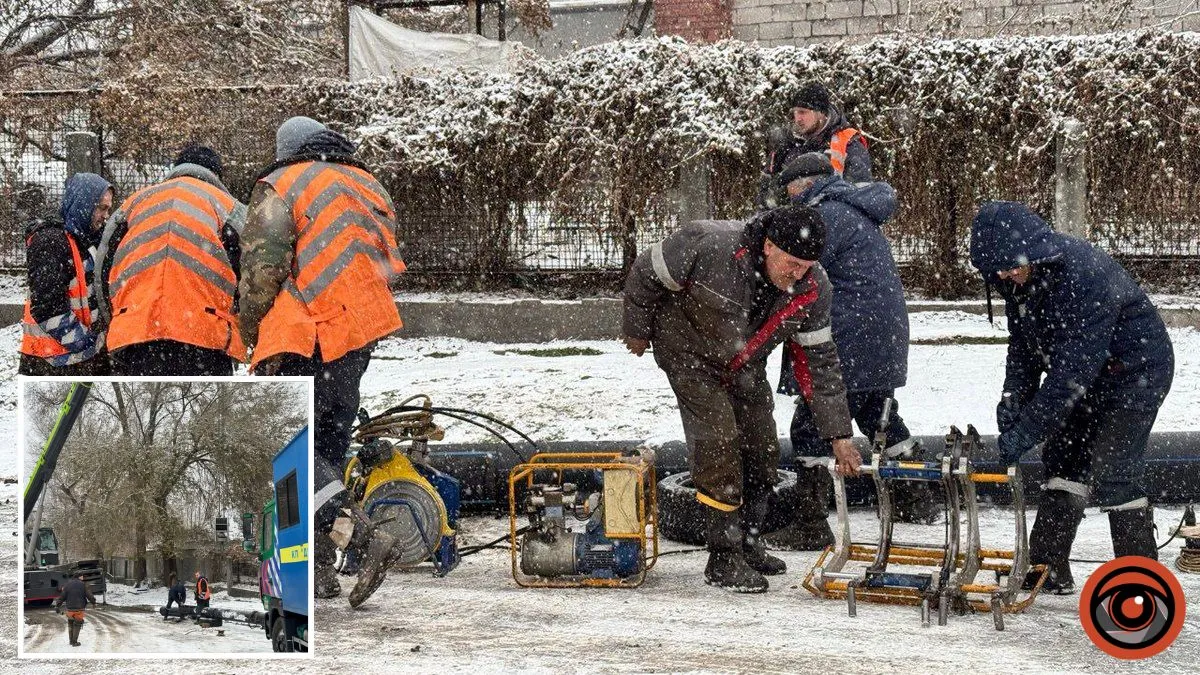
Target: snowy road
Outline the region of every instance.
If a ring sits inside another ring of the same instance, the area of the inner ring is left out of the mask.
[[[51,608],[26,609],[25,653],[97,653],[109,654],[132,653],[218,653],[271,652],[271,645],[261,629],[227,623],[220,628],[202,628],[189,621],[178,623],[164,620],[155,609],[108,605],[87,609],[86,622],[80,636],[81,647],[74,648],[68,645],[65,615],[58,615]]]
[[[994,631],[990,615],[951,616],[947,627],[921,628],[917,608],[873,605],[859,601],[857,618],[848,618],[844,602],[816,599],[799,586],[817,554],[781,553],[790,568],[785,576],[771,578],[771,591],[760,596],[740,596],[703,585],[704,553],[664,556],[640,589],[555,590],[517,588],[510,576],[508,551],[498,549],[470,557],[444,579],[425,573],[393,574],[361,612],[350,611],[344,599],[317,602],[322,625],[356,624],[356,629],[333,628],[340,650],[377,655],[402,672],[522,670],[532,672],[731,672],[766,673],[1093,672],[1180,673],[1200,672],[1200,576],[1180,576],[1192,610],[1179,640],[1165,653],[1148,661],[1125,665],[1097,650],[1084,636],[1077,614],[1078,596],[1039,597],[1027,613],[1008,617],[1005,632]],[[1089,512],[1073,554],[1082,559],[1111,557],[1106,519]],[[1011,546],[1011,517],[999,509],[980,514],[984,545]],[[507,532],[507,520],[471,517],[462,526],[467,543],[483,543]],[[943,527],[898,526],[897,539],[937,541]],[[859,512],[853,516],[854,538],[867,537],[874,531],[873,513]],[[1162,530],[1179,522],[1180,510],[1159,509],[1158,520]],[[1080,582],[1096,565],[1076,564]],[[1178,546],[1173,543],[1163,560],[1172,561]],[[665,541],[667,549],[683,548]]]

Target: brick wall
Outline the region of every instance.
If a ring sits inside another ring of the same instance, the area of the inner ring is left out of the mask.
[[[693,42],[711,42],[732,37],[732,4],[736,0],[655,0],[654,28],[658,35],[677,35]]]
[[[907,33],[951,37],[990,37],[1012,35],[1090,34],[1132,28],[1154,27],[1172,30],[1200,30],[1200,0],[837,0],[815,1],[787,0],[729,0],[732,4],[732,37],[768,45],[801,45],[842,40],[853,42],[865,41],[878,35]]]

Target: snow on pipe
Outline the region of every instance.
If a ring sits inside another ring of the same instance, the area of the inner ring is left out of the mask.
[[[451,475],[463,482],[464,507],[474,510],[500,509],[507,504],[506,477],[518,459],[503,443],[448,443],[431,446],[430,462],[434,467]],[[1200,501],[1200,432],[1182,431],[1152,433],[1145,453],[1146,465],[1145,485],[1153,500],[1159,503],[1188,503]],[[642,445],[645,441],[627,440],[623,441],[567,441],[542,443],[539,450],[546,452],[599,452],[629,449]],[[656,444],[656,467],[659,478],[688,470],[686,444],[680,440]],[[1026,498],[1035,503],[1040,495],[1044,472],[1038,453],[1032,451],[1022,463]],[[1000,470],[994,435],[985,436],[973,463],[981,472]],[[868,476],[847,480],[847,495],[850,503],[860,505],[874,503],[874,490]],[[981,499],[1005,503],[1011,494],[1005,485],[980,484],[977,489]],[[936,455],[943,449],[944,435],[918,436],[927,459]],[[780,469],[792,469],[794,455],[789,439],[780,440],[781,450]],[[866,439],[855,438],[858,449],[865,454],[870,447]],[[529,454],[528,446],[519,448]]]

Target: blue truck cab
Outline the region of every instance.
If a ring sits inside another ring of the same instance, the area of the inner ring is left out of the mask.
[[[274,498],[264,506],[259,534],[260,594],[264,609],[262,624],[276,652],[308,651],[308,617],[312,588],[309,570],[309,547],[311,482],[309,472],[309,430],[307,425],[274,457],[273,464]]]

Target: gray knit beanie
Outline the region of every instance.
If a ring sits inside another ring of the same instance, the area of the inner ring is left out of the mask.
[[[310,136],[326,129],[325,125],[313,119],[303,116],[295,116],[285,121],[278,129],[276,135],[276,161],[283,160],[297,154],[304,143]]]

